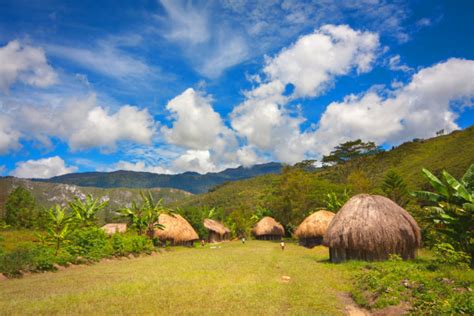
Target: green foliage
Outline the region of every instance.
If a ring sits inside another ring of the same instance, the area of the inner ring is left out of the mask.
[[[127,234],[115,234],[111,237],[110,242],[111,246],[113,255],[118,256],[125,256],[130,254],[149,253],[153,250],[153,244],[151,240],[143,236],[139,236]]]
[[[38,211],[36,207],[36,203],[34,198],[30,192],[26,189],[20,186],[19,186],[9,194],[5,204],[6,216],[5,220],[6,224],[10,225],[14,227],[18,227],[31,228],[35,226],[35,221],[38,216]]]
[[[472,164],[463,177],[460,182],[446,171],[442,171],[442,181],[425,168],[423,172],[435,192],[427,191],[417,191],[412,194],[429,205],[424,208],[429,212],[427,218],[435,224],[439,232],[445,235],[450,239],[450,243],[458,250],[468,253],[473,260],[470,264],[474,264],[474,190],[472,188],[474,187],[472,174],[474,167]]]
[[[374,185],[373,184],[371,180],[365,172],[361,170],[356,170],[352,172],[348,175],[347,181],[350,188],[351,188],[351,192],[353,192],[353,194],[371,193],[372,190]]]
[[[325,204],[326,209],[333,212],[338,212],[343,205],[348,201],[350,197],[347,189],[346,188],[342,194],[338,194],[335,192],[331,192],[326,195]]]
[[[150,192],[146,196],[142,191],[141,193],[142,202],[139,206],[136,201],[132,201],[132,206],[129,208],[125,208],[118,211],[124,217],[128,218],[132,227],[136,229],[139,235],[145,233],[152,239],[154,235],[154,229],[163,229],[163,226],[158,223],[159,216],[163,213],[170,213],[170,211],[163,207],[162,200],[155,202],[153,197]]]
[[[187,207],[183,208],[179,208],[175,211],[182,216],[187,220],[202,239],[207,239],[208,235],[208,230],[204,226],[203,222],[207,218],[218,220],[222,221],[223,215],[222,210],[220,209],[204,207]]]
[[[261,220],[264,217],[272,217],[274,216],[273,212],[269,209],[259,206],[257,206],[257,207],[254,214],[251,217],[251,219],[254,224]]]
[[[55,270],[55,264],[66,264],[73,258],[66,252],[61,252],[58,257],[54,252],[54,250],[49,247],[42,245],[26,244],[12,251],[0,255],[0,272],[9,277],[16,277],[21,276],[22,273],[27,272],[34,272]]]
[[[71,245],[66,248],[69,250],[67,251],[76,256],[80,256],[90,260],[96,261],[104,257],[110,256],[113,252],[112,246],[110,245],[107,234],[99,228],[95,227],[88,227],[86,228],[78,229],[72,233],[70,237]]]
[[[365,264],[355,278],[355,287],[352,294],[357,303],[368,308],[375,309],[398,304],[402,302],[408,302],[412,307],[410,312],[416,315],[448,315],[461,314],[470,315],[474,314],[473,295],[469,287],[471,283],[462,277],[462,274],[453,273],[453,268],[448,266],[434,272],[429,270],[430,262],[405,262],[396,260],[386,262]]]
[[[99,198],[94,199],[91,194],[86,196],[85,201],[77,197],[73,201],[69,203],[69,207],[73,210],[74,218],[78,223],[80,227],[90,227],[95,225],[97,221],[97,213],[105,208],[108,204],[109,200],[101,202]]]
[[[402,207],[404,207],[408,204],[409,200],[409,193],[407,185],[401,176],[394,170],[389,170],[386,174],[383,182],[381,187],[385,195],[392,200]]]
[[[69,235],[74,231],[71,226],[72,218],[66,214],[65,209],[58,205],[55,206],[48,211],[49,221],[46,232],[49,240],[54,244],[55,251],[55,255],[57,255],[62,245],[67,239]]]
[[[446,264],[455,267],[468,269],[470,261],[470,256],[462,251],[456,251],[453,246],[447,243],[438,243],[434,247],[435,260],[437,264]]]
[[[339,164],[365,156],[379,153],[383,151],[382,147],[376,146],[374,142],[364,142],[359,139],[358,140],[350,141],[342,143],[335,147],[333,151],[328,155],[323,157],[322,162],[326,165],[332,165]]]

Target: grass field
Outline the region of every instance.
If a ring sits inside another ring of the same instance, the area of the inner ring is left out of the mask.
[[[105,262],[89,266],[76,266],[63,271],[31,275],[22,279],[9,280],[0,283],[0,314],[187,314],[242,314],[265,315],[288,314],[335,315],[344,314],[344,304],[340,299],[341,293],[350,291],[350,272],[346,266],[327,263],[327,248],[320,247],[310,250],[289,243],[285,251],[280,251],[278,243],[250,241],[243,245],[237,242],[226,243],[217,248],[176,248],[154,256]],[[282,276],[290,276],[289,282],[282,280]]]

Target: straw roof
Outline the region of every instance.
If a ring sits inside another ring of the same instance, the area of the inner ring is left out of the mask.
[[[335,215],[334,213],[324,210],[319,211],[315,212],[305,218],[303,222],[299,225],[294,234],[298,238],[302,238],[323,237],[325,234],[330,223]]]
[[[226,234],[226,233],[230,233],[230,230],[220,222],[212,219],[205,219],[204,222],[204,227],[209,230],[214,232],[222,236]]]
[[[326,234],[324,238],[324,244],[330,248],[347,249],[353,253],[370,253],[369,258],[377,260],[387,258],[389,254],[399,254],[404,258],[414,258],[416,249],[421,246],[421,236],[420,229],[412,216],[406,211],[394,202],[385,197],[376,195],[361,194],[353,197],[345,204],[335,216],[329,226]]]
[[[199,239],[198,235],[193,228],[181,215],[177,214],[170,215],[166,214],[160,214],[158,223],[164,226],[163,230],[157,229],[155,231],[155,236],[163,240],[172,240],[175,242],[182,242],[191,241]]]
[[[283,226],[274,219],[271,217],[266,216],[268,217],[263,217],[255,226],[252,231],[255,236],[270,235],[278,235],[283,236],[285,232]]]
[[[111,235],[117,233],[122,233],[126,232],[127,228],[127,224],[125,223],[109,223],[102,226],[101,229],[105,231],[106,234]]]

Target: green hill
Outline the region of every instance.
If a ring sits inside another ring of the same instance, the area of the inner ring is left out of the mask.
[[[324,207],[327,193],[331,192],[342,193],[346,188],[351,190],[354,195],[359,190],[357,181],[358,177],[368,183],[368,191],[372,193],[381,193],[380,186],[387,171],[392,169],[402,176],[410,190],[420,189],[427,185],[421,172],[421,168],[426,168],[438,175],[444,168],[453,175],[460,178],[470,164],[474,163],[474,126],[461,131],[456,131],[450,134],[425,140],[416,140],[405,143],[391,150],[374,155],[361,158],[336,166],[319,168],[313,171],[307,171],[294,167],[285,167],[281,175],[265,175],[242,181],[227,183],[218,187],[206,194],[196,195],[178,202],[174,205],[182,208],[205,207],[215,207],[221,209],[225,217],[239,217],[243,220],[250,217],[258,206],[271,209],[275,217],[290,228],[300,222],[307,214],[315,209]],[[351,175],[356,181],[351,182]]]

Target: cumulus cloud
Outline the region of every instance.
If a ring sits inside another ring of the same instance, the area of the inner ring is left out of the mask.
[[[19,41],[15,40],[10,42],[5,46],[0,48],[0,90],[4,93],[8,93],[10,86],[16,82],[16,80],[32,86],[44,88],[56,83],[57,79],[57,75],[50,65],[48,63],[43,49],[27,45],[22,45]]]
[[[172,167],[173,169],[179,172],[188,171],[192,171],[197,172],[202,174],[214,171],[218,171],[216,165],[212,162],[211,157],[211,153],[207,150],[188,150],[174,161],[173,160]]]
[[[140,109],[134,106],[126,105],[120,107],[114,111],[97,104],[97,97],[93,94],[83,98],[64,99],[62,104],[55,107],[34,105],[12,105],[13,110],[8,115],[8,120],[16,122],[14,131],[10,131],[10,138],[17,141],[20,134],[25,138],[34,139],[46,146],[50,146],[52,136],[61,139],[68,143],[72,150],[80,150],[98,147],[106,151],[115,151],[118,142],[126,141],[149,145],[155,132],[155,123],[147,109]]]
[[[374,33],[357,31],[345,25],[324,25],[313,33],[302,37],[294,44],[284,49],[274,58],[268,58],[263,71],[270,81],[278,80],[285,84],[291,83],[295,86],[294,97],[313,97],[319,95],[330,84],[335,77],[347,74],[354,69],[359,73],[370,71],[379,45],[378,35]]]
[[[455,104],[471,105],[474,97],[474,60],[451,59],[449,60],[421,70],[414,74],[410,82],[394,91],[369,91],[361,95],[349,95],[341,102],[334,102],[329,105],[321,118],[318,129],[315,134],[319,148],[322,153],[328,152],[333,146],[343,141],[356,138],[374,141],[378,143],[386,143],[396,144],[417,137],[421,138],[430,137],[438,130],[443,129],[448,132],[458,128],[456,121],[459,109]]]
[[[66,166],[64,160],[58,156],[57,156],[35,160],[30,160],[16,163],[16,167],[10,174],[10,175],[21,178],[48,178],[74,172],[78,169],[73,166]]]
[[[310,34],[302,37],[295,43],[289,47],[284,49],[273,58],[267,57],[263,71],[265,80],[252,90],[245,92],[246,101],[235,107],[231,115],[231,124],[241,137],[245,138],[248,144],[262,150],[270,152],[278,159],[284,162],[293,163],[304,159],[305,155],[314,146],[314,141],[311,136],[311,131],[301,132],[300,127],[305,120],[298,112],[289,108],[288,103],[292,100],[303,97],[314,97],[320,94],[328,88],[337,76],[345,75],[355,70],[359,73],[369,71],[375,58],[379,44],[378,37],[375,33],[357,31],[345,26],[326,25]],[[289,83],[295,88],[291,96],[285,96],[285,90]]]
[[[214,145],[219,135],[226,129],[219,114],[212,109],[210,97],[203,95],[191,88],[169,101],[166,107],[172,114],[171,118],[174,119],[172,128],[164,127],[160,129],[169,143],[192,149],[209,149]]]

